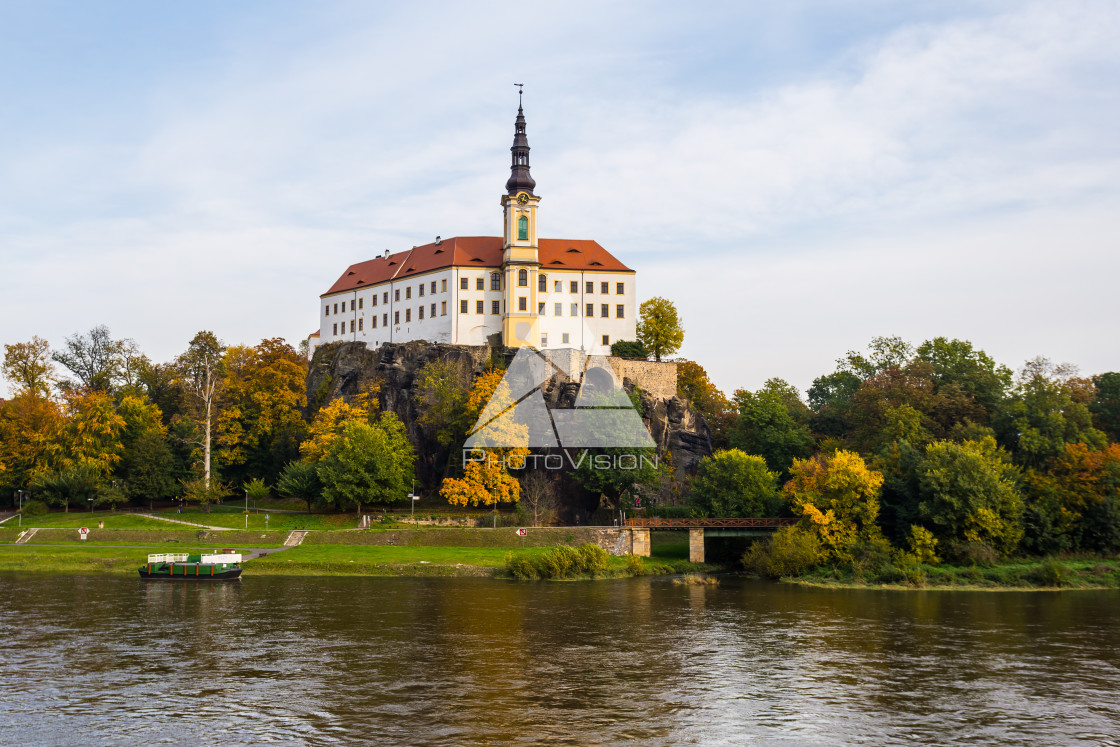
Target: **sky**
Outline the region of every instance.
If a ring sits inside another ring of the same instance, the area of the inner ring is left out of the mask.
[[[676,303],[687,335],[680,356],[699,361],[727,394],[780,376],[804,391],[849,350],[863,350],[874,335],[898,335],[916,344],[939,335],[967,339],[1013,369],[1039,354],[1078,365],[1084,376],[1120,368],[1116,292],[1120,263],[1120,4],[1110,1],[921,3],[888,1],[501,4],[242,1],[177,3],[0,1],[0,344],[43,337],[59,348],[67,336],[104,323],[117,338],[133,338],[154,361],[171,360],[201,328],[234,345],[282,336],[295,345],[317,327],[318,297],[353,263],[448,236],[501,235],[501,207],[517,104],[515,83],[522,83],[543,237],[595,239],[637,272],[638,300],[660,295]]]

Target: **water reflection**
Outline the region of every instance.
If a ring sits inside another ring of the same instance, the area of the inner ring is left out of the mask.
[[[481,580],[248,578],[234,584],[158,584],[116,577],[0,574],[0,619],[7,639],[0,665],[0,743],[127,744],[142,742],[453,744],[479,741],[498,744],[733,743],[762,740],[796,743],[951,741],[1028,744],[1086,741],[1108,744],[1120,730],[1120,658],[1114,646],[1120,598],[1114,591],[1064,594],[828,591],[727,579],[719,586],[677,586],[662,578],[588,583],[522,584]]]

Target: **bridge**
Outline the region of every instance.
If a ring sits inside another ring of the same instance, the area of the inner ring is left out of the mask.
[[[765,536],[782,527],[795,524],[798,520],[793,518],[757,517],[735,518],[687,518],[669,519],[657,517],[627,519],[626,526],[631,530],[631,545],[633,554],[649,557],[650,553],[650,529],[677,530],[689,530],[689,558],[691,562],[705,562],[705,550],[704,541],[706,536],[716,537]]]

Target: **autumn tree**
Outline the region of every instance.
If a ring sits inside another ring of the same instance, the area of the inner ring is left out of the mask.
[[[1101,449],[1093,449],[1082,443],[1066,444],[1065,453],[1054,461],[1049,471],[1028,470],[1026,475],[1025,528],[1024,544],[1034,552],[1045,553],[1088,551],[1111,554],[1120,550],[1120,444],[1113,443]]]
[[[702,458],[690,486],[692,494],[691,503],[706,516],[717,517],[758,517],[778,515],[782,506],[778,488],[778,475],[768,469],[766,461],[761,456],[751,455],[737,449],[715,451],[713,455]]]
[[[52,399],[33,392],[23,392],[9,400],[0,402],[0,450],[6,468],[0,475],[0,483],[6,491],[25,488],[40,474],[56,469],[60,466],[63,454],[63,431],[66,425],[64,416],[57,402]]]
[[[420,426],[434,432],[436,441],[440,446],[448,448],[461,444],[467,429],[473,423],[469,421],[471,414],[468,409],[469,387],[464,386],[459,368],[447,361],[431,361],[424,366],[417,375],[413,399],[417,407],[419,415],[417,422]]]
[[[203,457],[202,477],[205,487],[210,487],[214,423],[217,415],[216,404],[223,378],[222,363],[225,347],[211,331],[200,331],[192,339],[186,351],[177,358],[175,365],[178,380],[186,391],[189,402],[192,419],[199,431],[198,446],[202,447]]]
[[[713,448],[726,448],[737,414],[734,408],[722,391],[717,388],[701,365],[692,361],[683,361],[677,364],[677,395],[690,402],[692,407],[704,417],[711,433]]]
[[[799,527],[816,535],[826,556],[835,560],[850,560],[853,546],[858,542],[878,540],[881,536],[877,522],[880,505],[879,500],[883,477],[880,473],[869,469],[861,456],[853,452],[840,450],[830,454],[821,454],[806,460],[794,459],[790,479],[783,487],[782,494],[795,514],[801,517]]]
[[[637,327],[638,342],[659,361],[665,356],[675,354],[683,344],[684,332],[675,305],[667,299],[660,297],[653,297],[640,305]]]
[[[67,467],[82,465],[89,466],[107,479],[121,459],[124,448],[121,439],[126,423],[119,413],[111,396],[103,391],[85,390],[80,392],[70,391],[66,398],[66,409],[67,419],[62,434],[62,465]]]
[[[0,373],[13,385],[15,394],[27,393],[45,397],[49,396],[56,378],[50,352],[49,342],[35,335],[29,342],[9,344],[4,344],[4,358]]]

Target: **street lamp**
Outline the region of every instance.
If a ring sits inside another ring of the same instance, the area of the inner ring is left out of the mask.
[[[247,489],[244,490],[245,496],[245,507],[244,511],[245,515],[245,528],[247,531],[248,507],[248,493]]]
[[[24,492],[22,489],[17,491],[19,498],[19,528],[22,528],[22,499]]]
[[[421,498],[413,493],[411,493],[407,496],[411,499],[411,520],[415,525],[415,502]]]

